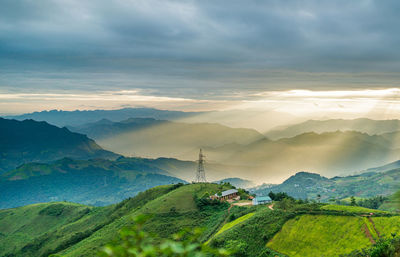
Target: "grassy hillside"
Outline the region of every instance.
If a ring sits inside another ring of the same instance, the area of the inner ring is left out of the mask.
[[[64,256],[94,256],[101,247],[116,237],[121,228],[132,223],[131,215],[144,214],[152,214],[151,218],[145,225],[145,230],[158,234],[162,237],[166,238],[186,227],[205,227],[204,240],[208,238],[226,218],[228,205],[220,204],[212,207],[199,209],[194,200],[195,195],[202,195],[206,192],[213,193],[230,188],[215,184],[194,184],[192,185],[172,185],[156,187],[139,194],[118,204],[104,207],[89,207],[82,205],[67,203],[56,203],[38,204],[0,211],[0,246],[4,245],[5,247],[0,247],[0,256],[47,256],[52,253],[60,253]]]
[[[287,222],[279,233],[274,236],[272,240],[268,242],[267,246],[277,251],[285,254],[289,256],[321,256],[322,253],[325,256],[338,256],[341,254],[349,253],[355,249],[363,248],[371,244],[369,239],[363,230],[364,222],[362,218],[358,217],[343,216],[311,215],[302,215]]]
[[[365,208],[357,206],[352,206],[334,205],[326,205],[322,207],[321,208],[321,209],[326,210],[330,210],[347,212],[354,213],[386,213],[388,212],[384,211],[372,209]]]
[[[115,238],[121,228],[132,225],[132,217],[141,214],[150,215],[143,228],[147,232],[158,235],[156,241],[169,237],[184,228],[202,227],[204,229],[200,239],[213,247],[222,247],[236,252],[231,256],[281,256],[285,254],[291,256],[318,256],[322,252],[327,256],[335,256],[372,245],[374,241],[400,231],[399,216],[383,213],[381,217],[368,217],[363,214],[371,210],[341,206],[325,205],[312,203],[308,204],[291,201],[282,204],[276,203],[273,210],[265,206],[231,206],[227,203],[209,202],[205,204],[199,200],[202,196],[231,188],[228,184],[223,185],[203,184],[169,185],[155,187],[117,204],[104,207],[88,207],[83,205],[61,202],[38,204],[0,211],[0,256],[14,257],[21,256],[47,256],[54,253],[69,257],[95,256],[100,248]]]

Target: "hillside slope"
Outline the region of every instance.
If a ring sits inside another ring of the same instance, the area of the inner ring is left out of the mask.
[[[292,138],[287,138],[274,141],[262,139],[248,145],[219,149],[213,149],[214,152],[225,152],[225,158],[218,161],[221,163],[229,163],[233,165],[251,164],[253,168],[248,171],[259,180],[271,183],[277,181],[285,179],[288,175],[296,171],[305,171],[318,173],[327,176],[342,176],[373,167],[379,166],[397,160],[400,153],[399,148],[393,148],[391,142],[380,136],[371,136],[367,134],[353,131],[343,132],[338,131],[319,134],[313,133],[305,133]],[[210,157],[214,153],[208,149],[204,149]]]
[[[200,240],[214,247],[221,247],[236,251],[232,256],[248,257],[253,256],[282,256],[279,252],[294,256],[300,251],[305,256],[316,256],[315,253],[328,253],[324,256],[336,256],[340,253],[346,253],[372,244],[377,238],[400,232],[399,216],[388,213],[377,214],[369,218],[365,216],[370,210],[355,210],[341,205],[339,211],[320,204],[302,204],[293,202],[288,205],[276,204],[273,211],[266,206],[231,207],[226,203],[199,204],[199,198],[206,194],[212,194],[232,187],[228,185],[202,184],[166,185],[153,188],[139,194],[135,197],[127,199],[118,204],[104,207],[90,207],[62,202],[32,205],[13,209],[0,210],[0,255],[9,257],[14,256],[47,256],[54,253],[67,257],[95,256],[100,247],[114,239],[121,228],[132,224],[132,215],[144,214],[151,215],[144,225],[143,230],[160,236],[155,240],[169,237],[184,228],[204,227]]]
[[[80,159],[99,158],[109,158],[113,159],[119,156],[103,149],[91,139],[84,135],[72,132],[65,128],[59,128],[44,122],[39,122],[31,120],[18,121],[0,118],[0,173],[15,168],[23,163],[34,162],[42,162],[53,161],[65,157]]]
[[[278,192],[285,192],[296,198],[317,200],[320,194],[320,201],[327,202],[330,200],[337,200],[353,196],[365,198],[381,195],[386,196],[394,194],[398,189],[398,182],[400,179],[400,168],[388,171],[375,173],[375,172],[364,173],[357,175],[342,177],[334,177],[329,179],[318,174],[303,172],[297,173],[286,180],[282,184],[276,185],[270,185],[262,186],[250,189],[250,191],[259,195],[268,195],[269,191]]]
[[[48,164],[40,163],[32,163],[23,165],[12,171],[0,175],[0,193],[3,197],[0,198],[0,208],[8,208],[41,202],[58,201],[68,201],[94,205],[105,205],[115,203],[155,186],[176,183],[185,183],[185,181],[172,176],[169,172],[152,164],[151,161],[140,159],[120,158],[114,161],[100,159],[90,160],[74,160],[65,158]]]
[[[225,188],[215,184],[195,184],[191,185],[170,185],[155,187],[137,195],[118,204],[104,207],[88,207],[67,203],[55,203],[31,205],[14,209],[0,210],[0,226],[1,230],[0,243],[4,248],[0,247],[0,256],[47,256],[52,253],[58,253],[64,256],[95,256],[100,247],[112,240],[117,234],[119,229],[132,223],[131,215],[136,215],[141,213],[152,214],[144,229],[157,234],[164,238],[168,237],[186,227],[207,227],[204,236],[216,230],[225,217],[228,206],[223,204],[211,208],[199,209],[195,203],[194,195],[200,196],[207,192],[214,193]],[[35,227],[48,221],[50,223],[37,231]],[[27,215],[27,219],[21,222],[23,215]]]

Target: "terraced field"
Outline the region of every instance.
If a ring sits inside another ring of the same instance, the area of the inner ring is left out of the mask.
[[[271,241],[267,243],[267,247],[284,254],[295,257],[310,256],[322,256],[319,254],[324,253],[324,256],[337,256],[348,253],[354,250],[369,246],[371,242],[365,232],[365,223],[362,217],[322,215],[302,215],[286,222],[281,231],[275,235]]]

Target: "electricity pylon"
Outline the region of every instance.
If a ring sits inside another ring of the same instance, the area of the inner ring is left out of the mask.
[[[195,182],[199,183],[203,182],[207,182],[206,180],[204,166],[204,157],[206,157],[202,154],[202,150],[200,149],[198,162],[198,166],[197,169]]]

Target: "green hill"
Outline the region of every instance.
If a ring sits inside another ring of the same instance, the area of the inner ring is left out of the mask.
[[[115,159],[118,155],[103,149],[93,140],[82,134],[74,133],[65,128],[60,128],[49,124],[45,122],[39,122],[32,120],[17,121],[0,118],[0,174],[13,169],[22,164],[30,162],[47,162],[66,157],[80,159],[100,158]]]
[[[364,216],[371,210],[365,209],[358,209],[342,206],[335,208],[320,204],[299,203],[290,200],[284,204],[276,203],[273,210],[265,206],[230,206],[225,202],[199,201],[204,196],[232,188],[228,183],[224,185],[201,183],[182,185],[167,185],[155,187],[117,204],[103,207],[91,207],[63,202],[38,204],[0,211],[0,256],[46,256],[56,253],[65,257],[94,256],[101,247],[115,238],[121,228],[131,225],[133,216],[141,214],[151,215],[144,225],[143,230],[159,236],[155,239],[169,238],[175,233],[185,228],[203,227],[203,231],[200,240],[213,247],[221,247],[235,252],[232,256],[305,256],[317,256],[322,252],[327,253],[323,256],[339,256],[361,248],[370,246],[379,238],[389,237],[393,233],[400,233],[399,217],[390,213],[377,213],[370,217]]]
[[[85,160],[74,160],[66,158],[50,163],[32,163],[23,165],[16,169],[0,175],[0,208],[10,208],[34,203],[56,201],[68,201],[99,206],[115,203],[155,186],[176,183],[186,183],[186,182],[173,176],[159,165],[155,165],[153,160],[134,158],[121,158],[113,161],[101,159]]]
[[[309,199],[317,199],[319,194],[321,202],[335,201],[354,196],[361,198],[367,198],[380,195],[387,196],[394,194],[398,189],[398,182],[400,178],[400,169],[391,170],[382,172],[369,172],[351,176],[327,178],[315,173],[299,172],[289,178],[279,185],[267,185],[254,188],[250,190],[250,191],[259,195],[267,195],[270,191],[277,192],[285,192],[296,198]]]
[[[0,247],[0,256],[46,256],[52,253],[60,253],[64,256],[94,256],[101,246],[113,239],[122,227],[132,223],[131,216],[144,213],[153,215],[146,225],[145,230],[159,234],[162,237],[168,237],[186,227],[207,227],[204,236],[214,232],[226,216],[228,205],[224,204],[217,205],[212,208],[205,208],[199,209],[195,203],[195,196],[202,195],[206,192],[215,193],[220,190],[231,188],[215,184],[194,184],[192,185],[172,185],[155,187],[137,195],[118,204],[104,207],[89,207],[81,205],[68,203],[54,203],[38,204],[0,211]]]

